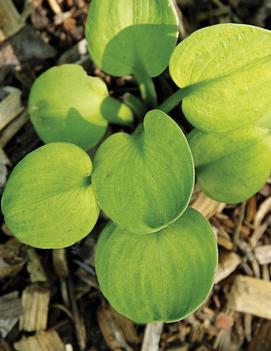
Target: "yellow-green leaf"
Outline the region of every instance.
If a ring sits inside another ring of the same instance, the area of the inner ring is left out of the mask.
[[[97,65],[103,70],[111,75],[120,76],[132,74],[139,75],[143,73],[151,77],[159,75],[168,65],[170,55],[176,44],[178,32],[178,22],[177,15],[171,0],[92,0],[86,25],[86,36],[89,46],[91,56]]]
[[[31,89],[29,100],[29,111],[33,125],[37,133],[45,143],[54,142],[71,142],[87,150],[94,146],[103,137],[110,119],[114,122],[123,124],[132,122],[133,116],[129,108],[108,96],[107,88],[104,82],[98,78],[88,76],[81,66],[74,64],[67,64],[59,66],[53,67],[42,74],[34,83]]]
[[[66,143],[51,143],[37,149],[26,156],[14,169],[6,185],[1,204],[6,224],[18,239],[27,244],[39,248],[62,248],[71,245],[86,236],[92,229],[98,219],[99,211],[90,183],[90,177],[92,170],[91,160],[83,150],[74,145]]]
[[[103,293],[113,307],[120,313],[138,323],[147,323],[160,321],[171,322],[185,318],[200,306],[206,299],[212,287],[217,264],[217,249],[215,236],[207,220],[199,212],[189,208],[179,219],[164,229],[156,233],[141,235],[134,235],[112,223],[105,228],[98,241],[95,263],[99,283]]]
[[[194,183],[194,170],[192,156],[187,142],[180,128],[169,116],[158,110],[149,111],[144,120],[143,126],[132,135],[124,133],[117,133],[110,137],[100,146],[94,160],[94,168],[92,180],[94,191],[100,206],[107,215],[116,223],[134,233],[149,233],[154,232],[166,226],[177,219],[184,211],[189,203]]]
[[[271,118],[271,31],[248,25],[238,24],[221,24],[204,28],[195,32],[177,46],[172,55],[170,62],[170,75],[180,88],[187,88],[187,93],[183,100],[182,107],[184,114],[194,127],[203,131],[212,132],[224,132],[249,125],[262,118],[267,117]]]
[[[195,129],[188,138],[195,163],[197,176],[201,189],[209,196],[215,200],[230,203],[237,203],[245,200],[260,190],[268,178],[271,172],[271,135],[270,130],[258,127],[249,127],[225,133],[203,133]]]

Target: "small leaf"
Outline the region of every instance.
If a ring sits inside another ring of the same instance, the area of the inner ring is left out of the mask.
[[[39,248],[62,248],[71,245],[86,236],[91,230],[98,219],[99,211],[89,180],[92,169],[92,163],[87,154],[77,146],[66,143],[52,143],[41,147],[27,155],[14,169],[5,188],[1,204],[6,224],[18,239],[27,244]]]
[[[111,75],[122,76],[131,74],[140,75],[142,71],[151,77],[157,76],[167,67],[170,55],[176,44],[178,33],[178,20],[177,15],[171,0],[116,0],[112,1],[104,0],[92,0],[86,27],[86,36],[89,46],[91,57],[100,68]],[[107,27],[104,23],[110,23]]]
[[[239,24],[221,24],[204,28],[194,33],[178,45],[172,55],[170,62],[170,75],[179,87],[187,89],[187,94],[183,100],[182,108],[185,115],[192,125],[203,131],[212,132],[224,132],[249,125],[260,119],[271,115],[271,32],[266,30],[252,26]]]
[[[40,137],[45,143],[62,141],[73,143],[85,149],[89,149],[95,145],[103,136],[106,130],[108,123],[107,119],[108,115],[112,118],[120,117],[117,122],[121,122],[120,118],[123,117],[125,122],[131,122],[133,118],[132,114],[129,109],[122,104],[108,96],[107,87],[99,78],[88,76],[81,66],[74,64],[67,64],[51,68],[44,73],[37,79],[32,87],[29,100],[29,111],[31,119],[36,131]]]
[[[264,184],[270,175],[271,169],[271,135],[269,130],[258,127],[247,127],[247,128],[225,133],[203,133],[195,129],[188,138],[193,155],[197,172],[197,176],[201,189],[209,196],[215,200],[230,203],[234,203],[241,202],[247,199],[257,192]]]
[[[125,230],[121,229],[112,223],[105,228],[98,241],[95,262],[97,275],[102,292],[115,309],[137,323],[164,322],[171,322],[185,318],[194,311],[204,302],[211,290],[217,265],[217,248],[215,236],[207,220],[196,210],[189,209],[178,220],[159,232],[145,235],[133,235]]]
[[[92,179],[94,191],[100,206],[111,219],[122,227],[134,233],[149,233],[154,232],[166,226],[171,222],[176,220],[185,210],[189,202],[194,182],[194,172],[192,156],[185,138],[180,128],[169,116],[158,110],[152,110],[146,115],[143,126],[132,135],[124,133],[117,133],[110,137],[100,146],[94,160],[94,170]]]

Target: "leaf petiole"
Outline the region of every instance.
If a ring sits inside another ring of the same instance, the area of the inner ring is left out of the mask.
[[[139,120],[140,121],[142,120],[147,111],[147,109],[145,105],[142,101],[141,99],[130,93],[125,93],[123,96],[123,101],[133,112]]]
[[[185,96],[189,93],[189,88],[191,87],[184,87],[186,88],[179,89],[165,100],[159,107],[158,105],[158,109],[166,113],[168,113],[182,101]]]
[[[139,85],[139,89],[143,100],[145,103],[149,108],[156,107],[157,105],[157,95],[155,87],[152,78],[143,70],[139,70],[135,75],[135,77]]]

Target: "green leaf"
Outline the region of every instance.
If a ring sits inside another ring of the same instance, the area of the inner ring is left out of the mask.
[[[92,171],[92,163],[87,154],[77,146],[66,143],[52,143],[41,147],[27,155],[14,169],[5,188],[1,204],[6,224],[18,239],[27,244],[39,248],[61,248],[69,246],[86,236],[92,229],[98,219],[99,211],[89,179]]]
[[[95,145],[103,136],[106,130],[108,124],[107,117],[110,116],[113,120],[117,118],[117,122],[131,123],[133,117],[129,108],[108,96],[107,87],[99,78],[93,77],[89,77],[81,66],[74,64],[67,64],[51,68],[44,73],[37,79],[32,87],[29,99],[29,111],[31,119],[36,131],[40,137],[45,143],[62,141],[73,143],[85,149],[89,149]]]
[[[222,24],[199,30],[178,45],[171,58],[170,65],[170,73],[177,85],[182,88],[180,95],[184,97],[182,106],[184,113],[188,119],[199,131],[194,131],[190,137],[190,144],[197,169],[198,180],[202,190],[208,195],[216,200],[231,203],[241,202],[250,197],[262,187],[271,172],[271,148],[270,144],[271,112],[271,32],[253,26],[234,24]]]
[[[171,0],[116,0],[112,1],[104,0],[92,0],[86,27],[86,36],[89,46],[91,57],[100,68],[111,75],[120,76],[132,74],[138,75],[145,74],[151,77],[157,76],[167,67],[170,55],[176,44],[178,33],[178,20],[177,15]],[[110,25],[105,25],[105,23],[110,23]]]
[[[207,220],[196,210],[189,209],[178,220],[159,232],[145,235],[133,235],[125,230],[118,227],[114,224],[109,224],[104,230],[99,238],[96,252],[95,265],[99,283],[103,293],[113,307],[120,313],[125,315],[137,323],[146,323],[162,321],[171,322],[185,318],[194,311],[204,302],[211,290],[217,265],[217,248],[215,236]]]
[[[224,132],[249,125],[261,118],[271,115],[271,32],[266,30],[252,26],[239,24],[221,24],[207,27],[195,32],[177,46],[172,55],[170,62],[170,75],[180,88],[186,88],[186,95],[183,100],[182,108],[185,115],[192,125],[203,131],[212,132]]]
[[[247,127],[247,128],[225,133],[204,133],[197,130],[194,130],[189,137],[190,146],[192,151],[197,172],[197,176],[201,189],[210,197],[218,201],[233,203],[241,202],[247,199],[260,190],[270,175],[271,169],[271,135],[270,130],[257,127]]]
[[[149,233],[154,232],[166,226],[177,219],[185,210],[189,202],[194,182],[194,172],[192,156],[186,140],[180,128],[169,116],[158,110],[154,110],[147,113],[143,126],[132,135],[124,133],[117,133],[110,137],[100,146],[94,160],[94,170],[92,179],[94,191],[100,206],[107,215],[116,223],[134,233]]]

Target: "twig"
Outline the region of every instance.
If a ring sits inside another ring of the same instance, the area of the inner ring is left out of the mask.
[[[0,102],[0,127],[1,131],[4,128],[20,114],[23,110],[24,109],[21,102],[21,92],[19,89],[12,87],[4,87],[3,90],[8,94],[4,99],[4,100]]]
[[[17,32],[24,26],[24,22],[17,11],[16,8],[13,3],[12,0],[2,0],[0,3],[0,42],[4,41],[5,40],[16,33]]]
[[[236,246],[239,240],[239,237],[242,224],[244,220],[245,215],[246,203],[247,202],[243,202],[240,208],[240,213],[237,224],[236,229],[234,233],[234,236],[233,241]]]
[[[163,328],[163,323],[152,323],[147,325],[145,329],[143,343],[141,349],[141,351],[157,351],[159,350],[159,346],[160,338]]]
[[[84,323],[79,314],[78,308],[75,296],[74,287],[71,276],[68,280],[68,286],[72,311],[73,313],[75,326],[76,332],[77,337],[80,349],[80,350],[84,350],[86,347],[86,332]]]
[[[48,2],[52,10],[55,14],[58,14],[62,12],[61,8],[58,3],[57,0],[48,0]]]
[[[26,111],[25,111],[20,115],[7,126],[3,131],[0,136],[0,144],[3,148],[13,137],[24,125],[28,120],[28,115]]]

